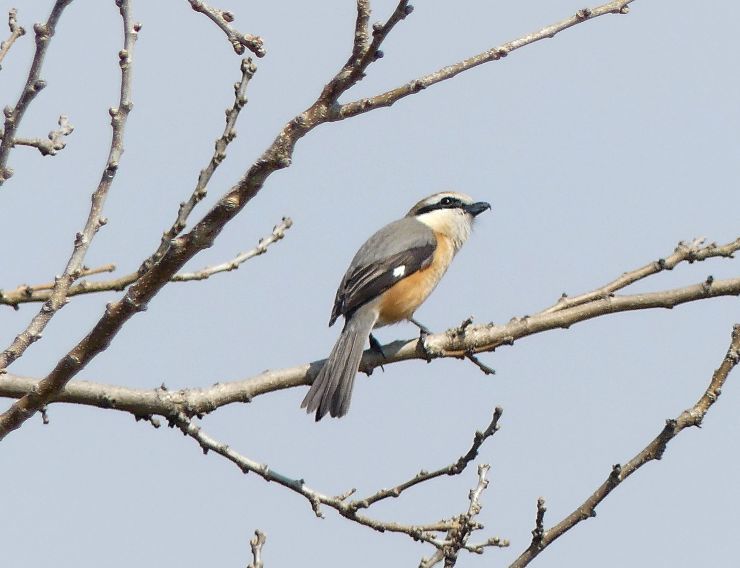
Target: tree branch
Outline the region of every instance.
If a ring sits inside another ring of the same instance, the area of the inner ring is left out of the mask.
[[[189,216],[197,205],[206,197],[208,184],[216,170],[226,157],[227,146],[238,136],[235,128],[238,117],[242,109],[247,103],[246,91],[249,83],[256,72],[256,67],[250,58],[241,60],[241,80],[234,84],[234,104],[226,110],[226,123],[222,135],[216,140],[213,154],[207,166],[201,170],[195,188],[187,202],[181,202],[174,224],[163,235],[159,246],[155,253],[146,260],[139,269],[139,274],[147,271],[169,248],[173,239],[184,230]]]
[[[25,330],[17,336],[9,348],[0,353],[0,370],[5,369],[8,365],[21,356],[30,345],[41,337],[41,333],[51,319],[67,302],[67,294],[72,283],[81,274],[85,255],[96,233],[108,221],[102,216],[103,207],[109,189],[115,176],[123,150],[123,136],[126,120],[133,105],[131,101],[131,66],[133,50],[140,26],[136,23],[132,24],[129,12],[129,0],[119,0],[118,4],[124,26],[124,47],[119,53],[119,64],[121,71],[119,106],[110,109],[112,132],[109,155],[98,186],[92,195],[90,211],[85,225],[82,231],[76,234],[73,252],[62,275],[55,278],[55,283],[47,301]],[[0,429],[9,423],[31,415],[44,405],[43,394],[40,399],[34,394],[18,401],[10,409],[0,416]],[[58,1],[55,8],[64,3]],[[37,30],[37,43],[40,35]]]
[[[34,25],[36,48],[26,82],[19,98],[14,107],[5,107],[4,112],[5,119],[2,137],[0,141],[0,186],[13,175],[13,171],[7,165],[9,154],[14,145],[17,130],[28,107],[35,97],[47,85],[40,77],[41,70],[50,41],[56,30],[56,26],[62,13],[72,0],[56,0],[46,24],[38,23]],[[0,363],[0,368],[4,367]]]
[[[33,138],[35,139],[19,138],[15,138],[13,141],[14,146],[22,145],[36,148],[43,156],[50,155],[54,155],[65,147],[66,143],[64,138],[74,131],[74,127],[69,121],[67,115],[60,115],[58,120],[59,128],[49,132],[47,139]]]
[[[740,296],[740,278],[729,280],[707,282],[672,290],[642,294],[594,299],[587,303],[550,313],[546,310],[537,314],[513,319],[506,325],[468,325],[428,336],[425,343],[426,353],[420,349],[418,338],[395,341],[383,347],[384,357],[371,350],[364,352],[361,369],[369,374],[376,367],[410,359],[443,358],[462,358],[471,352],[493,351],[501,345],[511,345],[518,339],[551,330],[565,328],[583,321],[620,312],[658,308],[670,308],[676,305],[724,295]],[[119,410],[141,417],[155,415],[168,416],[175,412],[183,412],[187,416],[206,414],[228,404],[250,402],[260,395],[284,389],[310,384],[325,361],[319,360],[301,366],[265,372],[244,380],[220,383],[206,389],[184,389],[177,391],[143,390],[79,381],[66,386],[47,401],[79,404]],[[34,393],[40,383],[38,379],[23,377],[7,373],[0,382],[0,396],[18,398]]]
[[[602,287],[586,294],[570,298],[564,294],[556,304],[547,309],[542,313],[553,313],[560,310],[590,302],[598,298],[607,298],[615,292],[643,279],[660,272],[672,270],[678,265],[684,262],[692,263],[716,257],[734,258],[734,253],[740,250],[740,237],[733,241],[720,246],[715,243],[704,245],[705,239],[701,238],[695,239],[689,243],[679,242],[673,253],[668,257],[659,259],[635,270],[625,273],[618,278]]]
[[[419,92],[437,83],[450,79],[463,72],[482,64],[498,60],[518,49],[541,40],[553,38],[558,33],[583,22],[607,14],[627,14],[629,10],[628,5],[635,0],[615,0],[599,6],[580,10],[574,15],[557,23],[546,26],[537,31],[488,50],[464,60],[413,80],[403,85],[378,95],[343,104],[333,109],[329,120],[341,120],[383,107],[389,107],[401,99]]]
[[[250,540],[250,544],[253,560],[249,565],[248,568],[263,568],[263,562],[261,556],[263,547],[266,541],[266,535],[258,529],[259,530],[255,530],[255,537]]]
[[[8,39],[0,43],[0,64],[1,64],[7,54],[12,46],[19,37],[25,35],[26,31],[22,26],[18,25],[17,20],[17,10],[13,8],[9,10],[8,25],[11,33]]]
[[[243,176],[188,233],[175,238],[166,253],[130,287],[122,299],[108,305],[105,312],[92,329],[55,367],[38,385],[38,389],[22,398],[0,417],[0,440],[20,425],[62,390],[64,386],[98,354],[105,350],[126,322],[135,314],[146,309],[148,303],[188,261],[201,251],[210,247],[228,222],[232,220],[261,189],[270,175],[291,165],[294,147],[300,139],[319,125],[341,118],[336,116],[337,97],[363,78],[366,67],[376,58],[369,53],[360,59],[346,64],[324,88],[318,98],[309,108],[285,125],[271,145]],[[577,21],[568,25],[558,24],[550,31],[551,35],[558,31],[558,26],[565,28],[600,15],[599,10],[621,11],[631,0],[612,2],[591,11],[581,11]],[[389,31],[401,17],[394,13],[386,24]],[[534,41],[529,35],[510,43],[525,45]],[[383,36],[372,42],[371,48],[380,48]],[[407,13],[405,1],[401,0],[397,9]],[[724,287],[711,287],[716,294]]]
[[[668,419],[662,431],[642,450],[624,465],[616,464],[602,485],[577,508],[559,523],[543,532],[544,501],[541,508],[538,502],[537,528],[533,532],[534,537],[529,547],[511,564],[509,568],[520,568],[526,566],[543,550],[558,538],[581,522],[595,516],[595,509],[616,487],[648,462],[661,459],[669,442],[687,427],[700,426],[707,412],[719,397],[722,388],[730,373],[740,360],[740,324],[735,324],[732,331],[730,346],[720,365],[715,371],[706,390],[694,405],[673,419]]]
[[[266,53],[261,37],[248,34],[243,34],[229,25],[234,20],[234,16],[231,12],[219,10],[212,7],[200,0],[188,0],[193,10],[201,13],[205,15],[215,23],[226,35],[234,50],[238,55],[242,55],[246,48],[258,57],[263,57]]]
[[[268,247],[282,239],[285,233],[292,225],[292,220],[288,217],[283,217],[282,221],[274,227],[271,234],[259,240],[258,245],[249,251],[240,254],[229,262],[195,272],[175,274],[171,279],[172,282],[183,282],[206,279],[216,274],[236,269],[243,263],[252,258],[266,253]],[[33,286],[23,285],[11,291],[0,291],[0,305],[7,305],[18,309],[19,304],[45,301],[50,297],[53,284],[47,283]],[[83,281],[69,289],[67,297],[85,294],[122,290],[138,279],[140,273],[134,272],[116,279],[96,282]],[[93,270],[83,269],[77,278],[80,278],[101,272],[112,272],[116,266],[111,264]]]

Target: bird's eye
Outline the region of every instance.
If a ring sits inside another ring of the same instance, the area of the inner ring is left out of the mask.
[[[453,198],[449,197],[443,197],[440,202],[441,204],[446,206],[448,205],[452,205],[455,201]]]

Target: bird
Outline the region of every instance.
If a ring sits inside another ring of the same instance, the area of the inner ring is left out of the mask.
[[[392,222],[376,232],[357,251],[338,287],[329,322],[330,328],[340,316],[344,317],[344,326],[330,354],[314,380],[301,405],[310,414],[315,411],[315,420],[319,422],[327,413],[334,417],[342,417],[348,413],[354,381],[364,350],[365,342],[369,339],[371,348],[385,356],[379,343],[371,333],[373,329],[407,320],[419,327],[422,338],[430,331],[413,318],[414,313],[436,287],[455,255],[471,234],[474,218],[491,207],[489,203],[481,201],[476,202],[466,194],[450,191],[444,191],[429,196],[416,203],[403,218]]]

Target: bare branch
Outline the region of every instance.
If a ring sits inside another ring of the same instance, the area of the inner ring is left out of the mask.
[[[547,309],[542,313],[552,313],[567,308],[587,303],[596,299],[609,297],[613,293],[647,277],[665,270],[672,270],[678,265],[684,262],[691,263],[717,257],[734,258],[734,253],[740,250],[740,238],[721,246],[714,243],[703,246],[704,238],[698,238],[689,243],[679,242],[673,253],[669,256],[650,263],[640,268],[625,273],[613,281],[589,293],[574,297],[562,296],[556,304]]]
[[[4,369],[11,363],[23,354],[29,345],[41,337],[41,333],[51,319],[67,302],[67,294],[73,281],[78,278],[82,270],[85,255],[96,233],[107,221],[102,214],[104,203],[117,170],[123,150],[123,136],[126,120],[133,105],[131,101],[131,69],[133,50],[140,26],[131,22],[129,10],[129,0],[120,0],[118,4],[123,22],[124,34],[124,47],[119,53],[119,64],[121,72],[119,107],[110,109],[112,132],[109,155],[98,186],[92,195],[90,211],[85,225],[82,231],[76,234],[73,252],[62,275],[55,278],[55,283],[49,298],[25,330],[15,338],[11,346],[0,354],[0,369]],[[0,432],[6,426],[13,424],[19,425],[45,404],[48,395],[41,386],[39,392],[31,394],[15,403],[10,409],[0,416]],[[40,35],[37,30],[37,42]]]
[[[242,55],[246,48],[259,58],[263,57],[266,53],[261,37],[248,34],[243,34],[229,25],[235,19],[231,12],[219,10],[210,6],[201,0],[187,0],[190,2],[192,9],[205,15],[215,23],[226,35],[236,54]]]
[[[274,227],[271,234],[261,239],[256,247],[240,255],[228,262],[193,273],[182,273],[174,275],[170,280],[174,282],[183,282],[206,279],[216,274],[236,269],[247,260],[266,253],[269,246],[282,239],[286,230],[292,226],[292,220],[285,216],[280,223]],[[7,305],[18,309],[19,304],[25,303],[46,301],[51,295],[52,284],[42,284],[33,286],[23,285],[11,291],[0,291],[0,305]],[[139,273],[135,272],[112,280],[93,282],[83,281],[71,287],[67,294],[68,298],[77,295],[122,290],[139,278]],[[94,270],[84,269],[80,271],[79,278],[102,272],[112,272],[116,266],[111,264]]]
[[[37,391],[22,398],[4,415],[0,417],[0,439],[18,427],[44,404],[53,398],[74,376],[107,347],[126,322],[135,314],[145,309],[148,303],[188,261],[201,251],[210,247],[223,229],[263,187],[267,179],[275,172],[290,166],[294,149],[298,141],[317,126],[339,118],[334,110],[339,96],[363,77],[365,70],[376,54],[369,52],[358,61],[348,62],[324,88],[316,101],[307,109],[285,125],[273,142],[241,178],[190,231],[174,240],[165,254],[133,283],[121,300],[108,305],[105,312],[92,329],[55,367],[40,383]],[[612,2],[592,11],[581,11],[578,22],[593,18],[601,10],[624,11],[630,0]],[[726,294],[733,284],[727,281],[707,288],[711,295]],[[388,30],[400,19],[395,12],[388,22]],[[525,45],[535,40],[526,36],[517,42]],[[406,3],[402,0],[399,5],[407,15]],[[380,46],[374,40],[369,48]],[[493,349],[494,345],[486,344],[484,348]],[[550,33],[555,34],[558,29],[553,28]]]
[[[380,501],[389,497],[398,498],[405,490],[438,477],[446,475],[452,476],[462,473],[471,461],[475,459],[482,444],[499,429],[498,422],[504,410],[500,407],[496,407],[491,422],[483,432],[477,431],[475,434],[473,444],[466,454],[462,456],[455,462],[447,466],[431,472],[423,470],[409,480],[390,489],[383,489],[364,499],[354,501],[349,505],[358,509],[367,508]]]
[[[0,65],[12,46],[19,37],[25,35],[26,31],[22,26],[18,25],[17,20],[17,10],[13,8],[9,10],[8,25],[11,33],[8,39],[0,43]]]
[[[266,541],[266,535],[258,529],[259,530],[255,530],[255,537],[250,540],[250,544],[253,560],[248,566],[248,568],[263,568],[263,562],[261,557],[262,549]]]
[[[187,436],[195,440],[200,446],[204,453],[212,451],[232,462],[244,473],[252,472],[269,482],[274,482],[299,494],[307,499],[317,517],[323,517],[321,510],[322,505],[333,508],[344,517],[379,532],[393,532],[406,534],[415,540],[427,542],[437,546],[444,545],[433,536],[437,532],[446,532],[454,526],[454,521],[442,521],[426,525],[404,525],[390,521],[380,521],[358,514],[355,508],[338,497],[331,497],[310,488],[303,479],[293,478],[279,473],[266,464],[262,464],[238,453],[226,444],[219,442],[207,434],[184,414],[180,412],[168,417],[171,425],[176,426]]]
[[[155,253],[143,263],[139,271],[143,273],[167,251],[173,239],[182,232],[186,225],[189,216],[197,204],[207,196],[207,187],[215,171],[225,158],[228,145],[236,138],[237,134],[235,127],[239,114],[247,102],[246,92],[249,83],[256,72],[256,67],[249,57],[241,61],[241,80],[233,85],[235,98],[233,105],[226,110],[226,123],[222,135],[216,140],[214,153],[206,167],[201,170],[196,186],[188,201],[181,203],[174,223],[163,235],[160,245]]]
[[[182,282],[207,279],[217,273],[226,272],[238,269],[243,263],[250,259],[263,254],[267,252],[269,246],[283,238],[286,232],[292,225],[292,220],[288,217],[283,217],[281,223],[275,226],[271,234],[267,237],[261,239],[256,247],[244,253],[241,253],[229,262],[206,268],[196,272],[175,274],[170,280],[174,282]]]
[[[8,158],[16,137],[16,132],[29,105],[46,84],[40,77],[41,70],[50,41],[55,32],[57,23],[63,11],[72,0],[56,0],[46,24],[38,23],[34,25],[36,48],[26,82],[19,98],[14,107],[4,107],[4,125],[2,138],[0,142],[0,186],[13,175],[13,170],[7,167]],[[4,367],[0,363],[0,368]]]
[[[450,79],[463,72],[482,64],[501,59],[517,49],[541,40],[552,38],[558,33],[583,22],[607,14],[626,14],[629,10],[628,5],[635,0],[615,0],[591,9],[580,10],[574,15],[557,23],[546,26],[537,31],[488,50],[479,54],[431,73],[410,81],[404,85],[375,96],[361,99],[341,105],[333,110],[329,120],[340,120],[370,111],[378,108],[389,107],[399,100],[422,90],[437,83]]]
[[[49,132],[47,139],[33,138],[35,139],[19,138],[13,139],[14,146],[22,145],[37,148],[43,156],[50,155],[56,155],[57,152],[63,149],[66,145],[64,138],[73,132],[74,127],[69,121],[67,115],[61,115],[58,120],[59,128]]]
[[[616,487],[648,462],[661,459],[669,442],[687,427],[700,426],[707,412],[720,396],[721,390],[730,373],[740,360],[740,324],[735,324],[732,331],[730,346],[720,365],[715,371],[706,390],[692,407],[684,411],[674,419],[668,419],[663,429],[648,445],[624,465],[616,464],[602,485],[577,508],[569,515],[550,529],[541,532],[542,524],[539,501],[537,527],[533,533],[534,537],[529,547],[511,564],[510,568],[520,568],[527,565],[543,550],[554,541],[582,521],[595,516],[595,509]]]
[[[460,335],[460,328],[427,337],[426,344],[429,356],[436,358],[451,357],[460,358],[469,352],[492,351],[502,345],[511,345],[518,339],[550,330],[565,328],[583,321],[620,312],[658,308],[669,308],[684,303],[726,295],[740,296],[740,277],[736,279],[706,282],[678,289],[636,295],[594,299],[588,303],[564,309],[554,313],[541,313],[521,318],[515,318],[505,325],[468,325]],[[224,405],[240,402],[248,402],[261,395],[274,391],[310,384],[323,364],[324,359],[296,367],[266,372],[244,380],[221,383],[207,389],[187,389],[169,393],[164,397],[158,391],[130,389],[81,381],[68,385],[62,390],[49,398],[47,402],[65,402],[115,409],[141,416],[154,414],[166,416],[179,409],[189,416],[210,412]],[[364,353],[361,368],[368,372],[378,366],[411,359],[425,359],[426,355],[419,352],[417,338],[390,343],[383,347],[384,358],[370,349]],[[18,398],[34,392],[39,380],[6,374],[0,382],[0,396]]]

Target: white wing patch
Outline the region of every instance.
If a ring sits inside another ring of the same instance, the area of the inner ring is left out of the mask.
[[[406,269],[405,265],[402,265],[395,268],[392,273],[395,278],[398,278],[402,277],[405,273]]]

